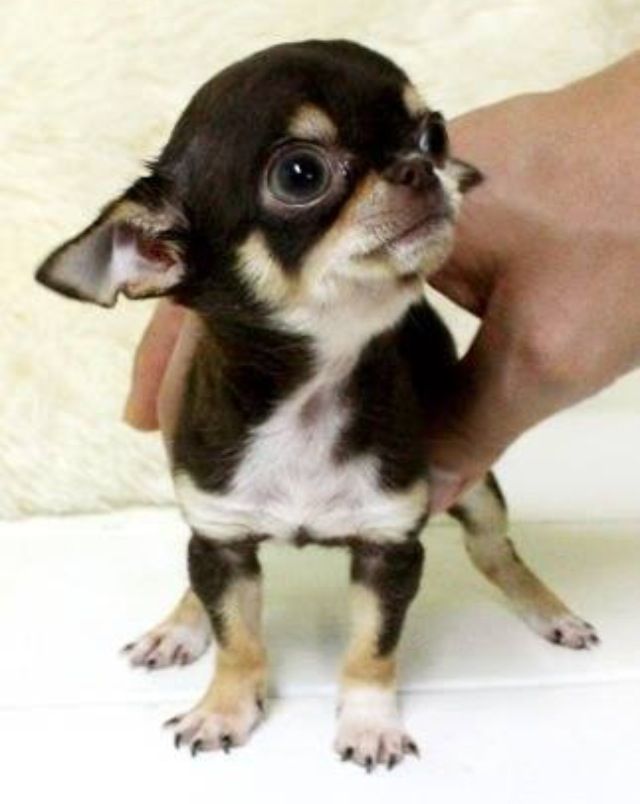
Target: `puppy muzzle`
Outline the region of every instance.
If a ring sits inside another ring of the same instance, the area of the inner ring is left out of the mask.
[[[442,188],[431,160],[417,153],[397,158],[382,174],[385,179],[391,183],[409,187],[414,190],[422,193],[427,192],[442,193]]]

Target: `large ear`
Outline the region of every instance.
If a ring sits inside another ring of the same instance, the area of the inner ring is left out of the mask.
[[[454,178],[458,185],[460,192],[464,193],[483,182],[485,177],[481,171],[473,165],[455,157],[449,158],[450,170]]]
[[[162,187],[151,178],[142,178],[121,197],[107,206],[96,220],[78,235],[59,246],[42,264],[36,272],[36,279],[48,287],[67,296],[109,307],[114,305],[120,292],[130,298],[143,298],[167,294],[180,282],[185,273],[184,250],[186,222],[180,211],[169,201]]]

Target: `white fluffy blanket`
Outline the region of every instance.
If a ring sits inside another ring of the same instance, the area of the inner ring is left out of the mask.
[[[102,203],[125,187],[138,173],[143,159],[157,152],[179,111],[199,84],[224,65],[255,49],[280,41],[312,37],[352,37],[383,51],[404,65],[433,103],[450,115],[509,94],[553,87],[602,66],[637,46],[640,29],[640,6],[636,0],[284,0],[176,0],[124,2],[109,0],[3,0],[0,27],[0,143],[0,249],[3,309],[0,327],[0,516],[10,517],[41,512],[93,511],[132,504],[169,502],[171,495],[158,437],[133,433],[119,422],[133,347],[150,310],[149,303],[123,303],[113,312],[86,307],[53,296],[32,283],[32,267],[50,248],[88,222]]]

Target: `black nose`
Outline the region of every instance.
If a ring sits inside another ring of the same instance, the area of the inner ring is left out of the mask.
[[[434,172],[434,167],[430,160],[420,156],[414,156],[399,158],[383,172],[383,177],[392,183],[405,185],[417,190],[423,191],[437,187],[440,182]]]

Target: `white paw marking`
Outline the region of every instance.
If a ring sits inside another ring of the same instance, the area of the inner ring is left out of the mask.
[[[190,748],[191,754],[195,756],[202,751],[223,749],[226,753],[233,747],[241,746],[246,743],[251,733],[263,716],[263,706],[261,702],[249,698],[241,703],[232,711],[217,711],[205,705],[198,706],[186,714],[177,716],[168,721],[163,725],[174,730],[174,743],[176,748],[186,745]]]
[[[334,748],[344,761],[350,760],[370,771],[378,765],[385,765],[390,769],[403,760],[406,754],[419,755],[416,743],[405,730],[392,696],[386,693],[370,694],[359,690],[357,694],[349,693],[345,696],[340,712]]]
[[[123,650],[127,655],[132,666],[143,666],[149,669],[157,669],[175,665],[187,665],[198,659],[206,650],[211,640],[211,632],[209,626],[201,624],[190,625],[167,623],[156,627],[134,642],[126,646]]]
[[[599,644],[600,640],[594,627],[575,615],[569,613],[533,625],[539,633],[552,643],[576,649],[588,649]]]

